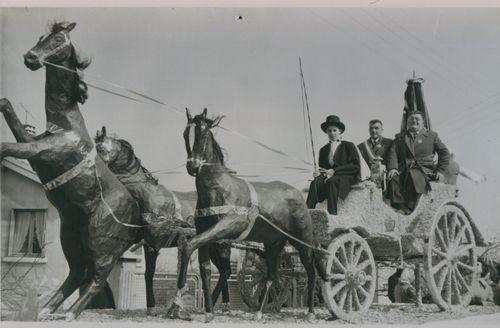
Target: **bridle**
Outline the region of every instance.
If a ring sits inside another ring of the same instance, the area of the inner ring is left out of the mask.
[[[71,45],[71,42],[67,32],[63,32],[61,33],[64,37],[64,42],[63,42],[58,46],[51,50],[41,55],[37,55],[32,49],[28,52],[36,57],[39,63],[39,64],[44,65],[46,59],[56,53],[57,53],[64,48]]]
[[[196,123],[192,122],[187,125],[189,132],[188,138],[191,155],[191,157],[188,157],[186,163],[193,163],[197,165],[197,170],[195,176],[197,176],[200,174],[201,170],[204,166],[222,166],[222,164],[215,162],[208,162],[204,160],[197,158],[192,157],[193,150],[195,137],[195,132],[194,128],[196,127]],[[209,139],[205,137],[203,141],[203,146],[201,154],[205,154],[206,149],[208,140]],[[207,125],[205,129],[208,129],[209,132],[211,128]],[[208,132],[204,132],[205,134]]]

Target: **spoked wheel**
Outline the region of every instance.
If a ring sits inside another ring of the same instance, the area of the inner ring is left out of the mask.
[[[238,274],[238,283],[241,295],[243,300],[251,310],[257,311],[264,294],[267,277],[267,267],[263,256],[263,252],[256,250],[246,250],[242,264],[242,268]],[[267,302],[264,307],[264,311],[279,312],[282,307],[287,301],[291,293],[293,274],[293,261],[290,255],[283,251],[281,258],[277,281],[274,281],[269,292]]]
[[[367,242],[355,232],[340,235],[332,241],[328,248],[330,253],[327,263],[327,271],[331,276],[331,280],[323,284],[323,295],[324,301],[329,310],[335,317],[349,321],[355,319],[367,311],[373,300],[376,288],[376,265],[370,248]]]
[[[426,273],[427,281],[432,296],[435,303],[443,310],[449,310],[456,306],[467,306],[471,300],[471,288],[477,278],[476,266],[477,262],[476,246],[474,234],[466,215],[458,206],[448,204],[441,207],[434,219],[431,230],[427,248]]]

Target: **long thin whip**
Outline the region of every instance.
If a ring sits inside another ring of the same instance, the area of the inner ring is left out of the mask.
[[[316,158],[314,145],[312,131],[310,115],[310,111],[308,101],[307,91],[305,83],[305,81],[302,68],[301,58],[299,55],[299,64],[300,72],[302,87],[305,99],[308,121],[310,137],[312,152],[314,168],[317,169]]]

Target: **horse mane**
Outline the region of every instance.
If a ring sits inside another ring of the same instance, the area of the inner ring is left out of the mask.
[[[211,133],[210,132],[210,136],[212,143],[213,151],[216,158],[221,161],[222,165],[226,166],[225,165],[225,160],[223,150],[220,146],[215,139],[214,135]]]
[[[81,57],[77,52],[73,44],[71,44],[71,59],[75,64],[77,72],[82,71],[88,67],[91,63],[91,58],[86,57],[86,58]],[[87,100],[88,96],[88,88],[87,84],[83,80],[83,74],[78,73],[77,76],[76,90],[75,90],[77,97],[78,102],[83,103]]]

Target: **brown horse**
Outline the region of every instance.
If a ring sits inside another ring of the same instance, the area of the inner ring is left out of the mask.
[[[178,280],[178,298],[185,286],[188,261],[193,251],[199,249],[198,257],[205,302],[206,321],[213,319],[213,309],[210,292],[209,245],[221,239],[233,239],[263,242],[267,271],[267,283],[256,318],[258,321],[262,316],[262,309],[266,303],[270,287],[277,278],[280,253],[287,241],[297,249],[308,276],[308,316],[311,320],[314,316],[313,302],[316,272],[315,267],[322,278],[326,281],[328,277],[319,251],[312,251],[319,246],[314,237],[311,217],[300,191],[287,184],[277,181],[267,183],[259,182],[249,183],[233,175],[224,165],[224,156],[211,131],[220,122],[221,117],[212,120],[207,118],[207,109],[193,119],[187,109],[188,122],[184,135],[188,159],[186,164],[188,173],[196,178],[196,186],[198,194],[195,216],[195,225],[198,234],[182,246],[181,265]],[[278,231],[276,227],[285,232],[288,236]],[[312,247],[304,246],[298,239]],[[178,306],[175,300],[172,307]]]
[[[153,279],[160,248],[178,247],[181,242],[194,235],[194,226],[187,222],[193,217],[196,201],[196,194],[175,192],[167,189],[162,185],[141,165],[141,161],[137,158],[131,144],[125,140],[111,137],[107,135],[106,128],[102,127],[101,131],[97,132],[95,139],[97,151],[109,168],[118,178],[139,203],[141,212],[147,225],[144,229],[144,246],[146,267],[145,274],[147,307],[148,311],[155,306],[155,302],[153,290]],[[214,305],[222,292],[222,310],[229,310],[229,294],[227,281],[231,275],[230,258],[230,246],[216,243],[210,246],[210,258],[220,273],[218,283],[211,294]]]
[[[46,66],[45,107],[48,130],[35,138],[27,134],[8,100],[0,99],[0,108],[18,143],[1,143],[1,158],[8,156],[27,159],[40,178],[49,200],[58,210],[61,222],[60,239],[64,255],[69,265],[69,275],[41,311],[39,318],[46,318],[58,308],[77,288],[85,287],[77,300],[65,314],[67,321],[75,318],[102,289],[111,270],[123,252],[140,240],[140,229],[135,225],[142,224],[138,205],[135,200],[96,153],[92,139],[89,135],[77,103],[85,101],[87,88],[76,72],[90,64],[79,59],[69,37],[69,32],[75,27],[75,23],[62,22],[53,24],[49,33],[41,37],[35,46],[24,55],[25,65],[33,71]]]

